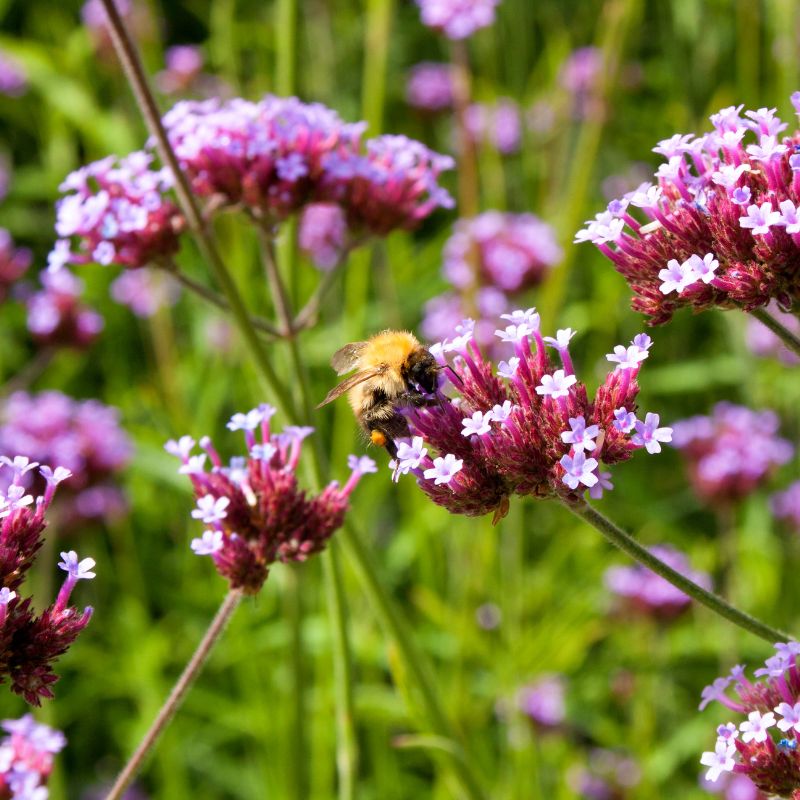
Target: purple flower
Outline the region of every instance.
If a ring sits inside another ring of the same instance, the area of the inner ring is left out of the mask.
[[[316,203],[306,206],[301,215],[298,237],[299,247],[311,260],[318,269],[328,271],[337,265],[344,253],[347,239],[347,228],[344,211],[337,205],[325,203]]]
[[[462,434],[468,437],[472,435],[482,435],[490,432],[491,428],[492,412],[484,413],[480,411],[475,411],[471,416],[462,420],[463,429]]]
[[[21,800],[46,800],[48,793],[46,786],[53,767],[53,756],[62,750],[66,744],[66,739],[62,733],[44,724],[36,723],[31,713],[16,720],[7,719],[2,721],[2,727],[8,735],[0,741],[0,785],[3,789],[4,796]]]
[[[737,307],[749,312],[776,299],[784,308],[800,301],[800,279],[792,267],[800,245],[800,222],[796,206],[799,184],[794,170],[800,167],[800,159],[794,151],[796,135],[782,139],[779,135],[785,126],[770,109],[759,109],[743,120],[740,106],[727,108],[710,118],[715,130],[696,138],[677,135],[661,143],[656,149],[668,159],[657,171],[657,193],[649,194],[653,186],[627,197],[628,206],[610,204],[617,213],[605,212],[576,236],[576,241],[592,241],[627,280],[633,292],[633,308],[648,315],[655,325],[668,321],[677,309],[688,306],[698,310]]]
[[[32,262],[32,253],[26,248],[20,248],[16,247],[9,232],[0,227],[0,305],[5,300],[11,287],[24,275]]]
[[[565,693],[564,680],[558,675],[544,677],[520,689],[517,695],[517,704],[520,710],[525,714],[535,723],[547,728],[557,727],[565,720]]]
[[[800,532],[800,481],[795,481],[784,491],[774,494],[771,499],[771,509],[774,516],[788,523],[795,531]]]
[[[270,566],[276,562],[304,561],[311,555],[322,550],[330,537],[343,523],[349,496],[363,475],[376,470],[375,462],[367,457],[350,456],[348,463],[352,473],[343,487],[334,481],[316,495],[310,495],[298,486],[296,472],[302,453],[303,441],[312,429],[290,426],[280,433],[272,433],[268,427],[275,408],[264,404],[248,412],[234,415],[228,425],[230,430],[244,430],[249,459],[234,459],[225,467],[208,436],[201,439],[200,444],[211,462],[212,469],[207,473],[197,461],[191,470],[183,470],[193,485],[197,506],[191,515],[212,527],[191,541],[191,548],[197,555],[210,555],[217,570],[232,586],[250,594],[257,594],[267,577]],[[166,449],[179,458],[185,467],[191,462],[194,441],[190,436],[166,443]]]
[[[608,569],[604,577],[605,586],[622,601],[621,605],[623,610],[632,614],[649,616],[664,620],[671,620],[690,607],[691,602],[690,598],[663,578],[645,567],[639,564],[630,566],[615,566]],[[649,549],[655,556],[678,572],[704,588],[711,589],[711,582],[708,575],[692,569],[688,559],[682,552],[665,545],[658,545]],[[722,692],[729,682],[724,682]]]
[[[456,40],[467,38],[480,29],[492,25],[495,18],[495,9],[499,4],[501,0],[415,0],[421,11],[421,20],[425,25],[441,32],[448,38]]]
[[[735,761],[734,763],[733,755],[736,751],[734,746],[724,741],[718,741],[713,752],[704,752],[701,757],[700,763],[709,768],[706,774],[706,779],[712,781],[716,781],[722,772],[733,772]]]
[[[28,86],[27,77],[21,65],[4,52],[0,51],[0,95],[4,95],[10,97],[18,97],[24,94],[27,90]]]
[[[672,428],[668,427],[658,427],[660,419],[659,415],[648,412],[644,422],[636,420],[636,432],[632,438],[633,443],[645,447],[648,453],[653,454],[661,452],[661,443],[667,443],[672,441]]]
[[[573,456],[563,455],[559,462],[565,472],[562,480],[570,489],[575,490],[580,483],[587,487],[593,487],[598,481],[598,477],[593,473],[598,465],[597,459],[591,458],[587,459],[584,452],[580,451]]]
[[[473,284],[475,279],[473,263],[476,258],[480,283],[498,288],[504,292],[516,292],[540,284],[546,277],[550,269],[562,259],[562,251],[556,241],[553,229],[532,214],[505,214],[498,212],[486,212],[470,220],[461,220],[456,223],[453,234],[444,247],[444,275],[457,289],[465,289]]]
[[[448,453],[445,457],[438,457],[434,459],[432,468],[424,470],[424,477],[429,480],[433,478],[435,485],[448,484],[458,472],[460,472],[463,466],[463,459],[457,459],[453,454]]]
[[[587,427],[583,415],[578,417],[569,419],[570,430],[561,434],[561,440],[567,444],[571,444],[573,449],[577,452],[585,450],[591,451],[595,449],[595,440],[599,433],[599,425],[594,425]]]
[[[563,368],[555,371],[552,375],[546,374],[542,376],[541,382],[535,389],[536,393],[545,396],[549,396],[554,399],[569,396],[569,388],[577,382],[577,377],[574,375],[565,375]]]
[[[465,127],[470,138],[477,144],[488,141],[501,155],[511,155],[518,152],[521,143],[522,131],[521,116],[517,103],[509,98],[499,98],[493,105],[473,104],[467,109],[465,116]]]
[[[453,100],[453,90],[450,64],[445,63],[423,62],[412,67],[406,83],[406,99],[409,105],[415,108],[433,112],[446,110],[452,106]]]
[[[155,75],[155,82],[159,90],[165,94],[175,94],[185,92],[192,89],[193,85],[200,82],[202,70],[204,65],[204,57],[199,47],[192,45],[177,45],[168,48],[165,53],[165,69]]]
[[[172,306],[176,303],[180,295],[180,286],[172,277],[165,273],[147,268],[123,271],[110,285],[110,294],[113,300],[128,307],[137,317],[148,318],[153,316],[162,308]]]
[[[744,407],[720,402],[714,407],[710,416],[697,416],[674,423],[673,444],[683,453],[693,487],[700,497],[712,505],[725,505],[739,501],[759,487],[776,467],[788,461],[794,450],[789,443],[777,436],[779,422],[777,416],[771,411],[754,412]]]

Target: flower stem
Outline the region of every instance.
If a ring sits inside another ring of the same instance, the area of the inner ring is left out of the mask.
[[[785,327],[767,311],[761,307],[750,312],[753,317],[757,319],[781,340],[786,347],[796,354],[800,356],[800,339]]]
[[[731,605],[721,597],[701,587],[667,565],[596,509],[584,501],[572,504],[563,501],[565,507],[597,529],[607,540],[627,554],[715,613],[727,619],[739,627],[771,643],[790,640],[789,635],[764,623]]]
[[[276,403],[287,416],[291,414],[292,403],[290,395],[278,379],[254,328],[250,323],[249,315],[238,289],[223,261],[216,244],[206,225],[186,177],[170,144],[136,47],[113,0],[101,0],[106,15],[109,34],[148,129],[153,139],[161,161],[170,168],[174,176],[175,190],[179,203],[200,250],[222,289],[240,331],[260,373],[274,395]]]
[[[220,637],[242,597],[242,591],[231,589],[226,596],[195,652],[136,750],[118,776],[105,800],[119,800],[130,785],[147,756],[179,707],[184,697],[206,662],[214,645]]]
[[[187,289],[208,302],[225,311],[230,311],[230,305],[226,299],[213,290],[195,280],[180,270],[176,264],[171,263],[167,266],[160,266],[171,276]],[[280,335],[278,329],[268,321],[251,315],[249,319],[252,326],[260,332],[275,338]]]

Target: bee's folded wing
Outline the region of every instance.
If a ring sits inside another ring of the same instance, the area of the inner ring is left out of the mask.
[[[316,407],[319,408],[334,400],[355,386],[377,376],[386,368],[382,365],[372,369],[361,371],[351,376],[330,390],[323,401]]]

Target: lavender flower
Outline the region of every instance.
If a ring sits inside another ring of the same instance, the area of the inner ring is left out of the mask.
[[[634,290],[633,308],[648,315],[654,325],[667,322],[678,308],[689,306],[697,310],[737,307],[749,312],[774,300],[785,310],[797,301],[800,290],[795,264],[800,257],[800,224],[795,201],[800,183],[795,143],[797,136],[778,139],[786,125],[768,108],[741,115],[741,106],[724,109],[710,118],[715,129],[699,137],[676,135],[659,143],[655,150],[667,159],[656,173],[657,185],[645,184],[612,204],[576,236],[576,241],[592,241],[612,262]],[[659,275],[669,264],[686,265],[692,258],[707,256],[719,263],[711,275],[687,272],[686,279],[666,284]]]
[[[475,143],[489,142],[501,155],[512,155],[519,151],[522,135],[522,125],[521,116],[518,104],[512,99],[504,97],[499,99],[492,105],[474,103],[467,109],[465,120],[467,132]]]
[[[541,283],[551,268],[561,260],[563,253],[557,243],[553,229],[532,214],[505,214],[498,212],[486,212],[473,219],[458,221],[450,238],[444,246],[444,276],[458,289],[465,289],[473,285],[475,278],[470,260],[476,257],[479,273],[479,282],[499,289],[504,292],[517,292]]]
[[[344,253],[347,237],[347,228],[344,211],[337,204],[315,203],[305,207],[301,216],[298,235],[299,247],[320,270],[327,271],[336,266]]]
[[[94,559],[79,560],[75,552],[62,553],[62,567],[69,573],[55,601],[37,617],[32,610],[30,597],[23,598],[20,594],[26,576],[42,543],[42,532],[46,526],[45,513],[52,501],[57,485],[70,477],[70,471],[62,467],[40,467],[39,472],[45,486],[43,494],[35,498],[27,492],[25,477],[33,472],[39,465],[22,456],[4,457],[0,458],[0,470],[7,488],[0,495],[0,584],[4,588],[0,592],[0,682],[10,679],[12,692],[22,695],[31,705],[40,705],[41,699],[54,697],[51,687],[58,679],[51,663],[66,650],[89,621],[93,610],[87,607],[82,614],[68,604],[73,589],[79,580],[93,578]]]
[[[701,777],[700,784],[707,791],[713,793],[719,793],[724,800],[768,800],[767,796],[761,792],[746,775],[728,772],[722,772],[715,781],[706,781],[705,774]]]
[[[777,466],[787,462],[792,456],[793,448],[787,441],[777,437],[779,420],[772,411],[755,412],[744,407],[722,402],[714,407],[710,416],[697,416],[674,423],[673,445],[682,451],[694,489],[701,498],[712,505],[726,505],[741,500],[760,486]]]
[[[165,55],[166,68],[155,75],[155,82],[159,90],[166,94],[176,94],[190,90],[201,75],[204,64],[204,57],[199,47],[192,45],[177,45],[167,49]]]
[[[608,569],[604,575],[605,586],[621,600],[621,610],[629,613],[654,617],[664,620],[673,619],[690,606],[691,598],[665,580],[642,565],[637,564],[630,566],[615,566]],[[692,569],[686,556],[674,548],[664,545],[657,545],[649,549],[651,553],[678,572],[704,588],[711,590],[710,576]]]
[[[67,193],[57,204],[56,231],[60,238],[49,260],[51,270],[57,270],[65,264],[84,264],[93,262],[105,265],[115,264],[131,268],[140,267],[171,256],[177,251],[179,235],[185,225],[183,219],[174,203],[166,198],[165,193],[172,185],[172,174],[166,169],[154,171],[148,167],[153,157],[143,152],[135,152],[122,159],[111,157],[90,164],[70,174],[61,185],[61,191]],[[78,249],[73,251],[73,239],[77,239]]]
[[[446,293],[427,301],[425,305],[425,315],[421,323],[421,331],[428,341],[441,341],[449,337],[467,314],[463,297],[455,293]],[[498,344],[494,332],[501,323],[500,316],[509,309],[509,301],[503,292],[492,286],[485,286],[478,289],[475,295],[475,304],[480,317],[475,324],[473,334],[476,341],[486,352],[493,354]]]
[[[17,392],[8,397],[0,407],[0,453],[20,453],[41,463],[59,463],[70,471],[71,476],[62,489],[59,498],[61,528],[67,530],[88,518],[102,518],[110,516],[125,506],[119,490],[112,480],[127,462],[131,453],[131,442],[120,428],[117,410],[94,400],[76,401],[60,392],[49,391],[33,395],[23,392]],[[28,474],[21,482],[32,491],[43,491],[43,484]],[[0,490],[6,485],[0,472]]]
[[[196,554],[210,556],[219,572],[233,587],[250,594],[257,594],[268,575],[269,567],[276,562],[304,561],[311,555],[322,550],[330,537],[342,524],[348,507],[348,498],[363,474],[375,471],[375,463],[367,457],[348,459],[352,474],[342,488],[334,481],[316,496],[310,496],[298,486],[296,472],[302,450],[302,440],[314,429],[289,426],[281,433],[273,433],[269,423],[275,409],[264,404],[245,414],[235,414],[228,426],[232,430],[243,430],[248,457],[232,459],[230,466],[224,466],[208,436],[199,442],[211,463],[210,473],[205,470],[204,459],[191,455],[196,442],[188,436],[167,443],[166,450],[179,457],[182,463],[180,471],[191,479],[198,505],[192,514],[209,528],[190,544]]]
[[[423,62],[412,67],[406,83],[406,99],[409,105],[422,111],[433,112],[448,110],[453,104],[453,89],[450,65],[445,63]]]
[[[770,503],[772,512],[775,517],[787,523],[795,531],[800,532],[800,481],[796,481],[783,491],[773,495]]]
[[[425,25],[441,32],[448,38],[455,40],[467,38],[479,29],[492,25],[495,18],[495,10],[501,0],[416,0],[421,12],[421,20]]]
[[[32,261],[32,253],[26,248],[20,248],[16,247],[9,232],[5,229],[0,228],[0,304],[6,299],[10,289],[29,268]]]
[[[474,516],[494,512],[496,520],[507,511],[510,495],[557,496],[574,502],[589,488],[601,482],[608,488],[608,475],[600,472],[600,462],[609,465],[628,459],[636,449],[646,446],[615,426],[617,410],[634,413],[641,359],[612,370],[590,404],[585,386],[576,380],[568,350],[568,335],[556,339],[563,369],[554,369],[539,329],[539,317],[533,308],[506,315],[511,324],[496,334],[512,345],[515,361],[513,372],[508,364],[502,372],[510,378],[501,378],[484,358],[475,339],[472,321],[464,321],[458,337],[437,347],[444,354],[455,354],[445,373],[460,396],[453,398],[439,394],[439,403],[407,412],[411,434],[422,438],[428,452],[415,469],[409,470],[432,500],[452,512]],[[580,417],[585,427],[578,446],[572,441]],[[630,345],[646,352],[650,342],[639,337]],[[469,420],[469,435],[465,435],[465,420]],[[459,466],[456,471],[446,470],[448,465]]]
[[[0,95],[4,95],[10,97],[18,97],[24,94],[27,90],[28,86],[27,77],[21,65],[14,59],[5,52],[0,51]]]
[[[565,690],[563,677],[556,675],[552,675],[543,677],[519,690],[517,697],[517,704],[520,710],[525,714],[535,723],[545,728],[554,728],[562,724],[565,718]]]
[[[743,665],[734,667],[729,676],[718,678],[702,692],[701,711],[712,701],[719,702],[734,713],[748,716],[738,727],[732,722],[718,726],[715,748],[702,754],[701,763],[708,768],[705,779],[714,782],[727,773],[745,775],[764,795],[795,799],[800,795],[800,755],[797,736],[800,728],[800,680],[797,662],[800,645],[796,642],[775,644],[776,655],[768,658],[763,668],[755,670],[757,680],[751,681],[746,677]],[[726,691],[733,684],[739,699],[732,699]]]
[[[5,719],[0,724],[7,734],[0,742],[0,796],[25,800],[46,800],[48,793],[46,786],[53,767],[53,756],[62,750],[67,742],[62,732],[36,722],[31,714],[27,714],[17,720]]]
[[[169,274],[144,267],[139,269],[123,271],[110,285],[110,294],[113,300],[128,307],[136,316],[145,318],[153,316],[161,308],[175,305],[180,295],[180,286]]]
[[[34,339],[40,346],[61,347],[70,347],[78,349],[85,349],[95,341],[104,327],[104,322],[101,315],[79,301],[84,288],[84,284],[65,268],[54,272],[44,272],[39,275],[43,288],[26,299],[28,328]]]

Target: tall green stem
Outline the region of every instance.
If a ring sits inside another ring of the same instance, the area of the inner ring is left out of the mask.
[[[757,319],[766,327],[779,338],[786,347],[796,354],[800,356],[800,339],[785,327],[767,311],[763,307],[749,312],[753,317]]]
[[[366,17],[364,27],[364,57],[362,79],[362,113],[364,120],[368,123],[370,136],[378,135],[382,130],[387,68],[391,28],[395,0],[366,0]]]
[[[790,640],[789,635],[764,623],[731,605],[721,597],[703,588],[667,565],[596,509],[584,501],[574,504],[563,502],[564,506],[598,530],[607,540],[627,554],[715,613],[727,619],[739,627],[771,643]]]

